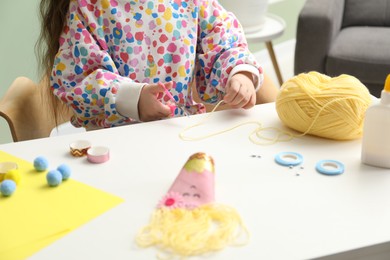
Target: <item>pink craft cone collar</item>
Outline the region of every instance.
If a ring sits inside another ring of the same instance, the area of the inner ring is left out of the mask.
[[[214,163],[213,158],[204,153],[196,153],[191,156],[181,170],[168,192],[160,203],[158,207],[185,208],[192,209],[205,204],[213,203],[215,199],[214,190],[215,181],[214,170]]]

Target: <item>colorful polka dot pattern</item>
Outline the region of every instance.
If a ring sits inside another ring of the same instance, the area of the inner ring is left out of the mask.
[[[223,9],[216,0],[132,0],[128,1],[110,0],[71,0],[67,22],[60,40],[60,49],[56,57],[51,79],[54,94],[74,109],[75,115],[71,121],[75,126],[94,127],[108,127],[130,123],[134,120],[123,116],[116,111],[115,98],[118,89],[122,84],[168,82],[173,81],[174,87],[171,92],[177,102],[184,104],[193,113],[201,113],[205,111],[204,106],[193,102],[190,86],[195,77],[198,92],[203,100],[214,103],[219,100],[226,84],[229,73],[237,64],[250,64],[256,66],[261,74],[262,70],[248,50],[241,27],[235,17]],[[177,109],[174,116],[180,116],[182,111]],[[162,96],[162,102],[168,101],[168,96]]]

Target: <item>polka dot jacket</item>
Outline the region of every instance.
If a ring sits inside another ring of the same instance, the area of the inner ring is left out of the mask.
[[[202,100],[211,103],[217,103],[223,95],[226,83],[233,68],[254,68],[258,78],[257,83],[261,85],[263,78],[262,69],[248,49],[241,25],[232,13],[228,12],[215,0],[71,0],[65,26],[59,41],[60,47],[55,59],[51,77],[51,85],[54,95],[74,109],[74,115],[71,121],[76,127],[99,128],[128,124],[139,120],[137,106],[141,86],[147,84],[172,81],[174,85],[170,91],[176,101],[186,106],[193,114],[205,112],[204,106],[193,101],[191,90],[191,84],[195,79],[197,92]],[[134,97],[129,98],[128,102],[133,103],[133,113],[120,113],[117,109],[119,100],[125,102],[119,96],[121,88],[133,88]],[[182,110],[176,109],[173,116],[182,116]],[[170,99],[163,95],[160,101],[164,103]]]

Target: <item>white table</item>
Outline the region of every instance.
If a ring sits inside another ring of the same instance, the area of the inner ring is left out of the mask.
[[[252,42],[256,43],[261,42],[265,42],[268,51],[275,71],[277,77],[280,85],[284,84],[283,83],[283,79],[279,67],[273,47],[272,40],[277,38],[281,36],[284,31],[286,26],[284,20],[276,15],[270,14],[265,14],[263,23],[259,27],[249,28],[244,28],[245,35],[248,42]]]
[[[250,243],[242,247],[229,247],[211,256],[197,259],[268,259],[310,259],[327,256],[326,259],[358,259],[346,257],[355,254],[368,254],[368,259],[379,252],[384,257],[374,259],[389,259],[390,248],[388,244],[374,246],[390,241],[390,170],[372,167],[360,163],[361,140],[341,142],[306,136],[287,142],[270,145],[256,145],[249,141],[248,135],[253,129],[254,125],[246,125],[227,133],[200,141],[183,141],[177,136],[185,127],[197,122],[206,115],[198,115],[127,126],[16,143],[0,145],[0,149],[29,161],[40,155],[46,156],[52,165],[69,164],[73,170],[72,178],[123,198],[125,202],[78,228],[32,256],[31,259],[95,259],[156,259],[156,249],[138,249],[134,242],[135,233],[148,222],[155,205],[166,192],[190,155],[196,152],[205,152],[213,156],[216,166],[216,201],[237,208],[251,234]],[[207,127],[201,127],[193,130],[192,135],[205,134],[250,120],[260,120],[264,126],[282,127],[274,108],[274,103],[257,106],[250,110],[233,110],[216,112],[206,123]],[[79,139],[90,140],[94,146],[100,145],[109,146],[112,158],[104,164],[88,164],[86,160],[73,158],[68,152],[68,144]],[[321,159],[334,159],[343,162],[347,170],[342,175],[330,177],[317,173],[313,167]],[[304,156],[303,170],[299,167],[292,169],[278,165],[274,162],[274,155],[284,151],[298,152]],[[330,255],[354,249],[360,250],[342,254],[339,258]],[[250,155],[260,155],[262,158],[254,158]]]

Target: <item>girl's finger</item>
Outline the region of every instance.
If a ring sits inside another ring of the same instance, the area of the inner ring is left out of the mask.
[[[232,81],[228,87],[225,95],[223,100],[227,103],[229,104],[233,102],[236,98],[239,92],[241,84],[235,81]]]
[[[256,94],[253,94],[250,99],[248,103],[243,106],[244,109],[248,109],[253,107],[255,105],[256,101]]]

